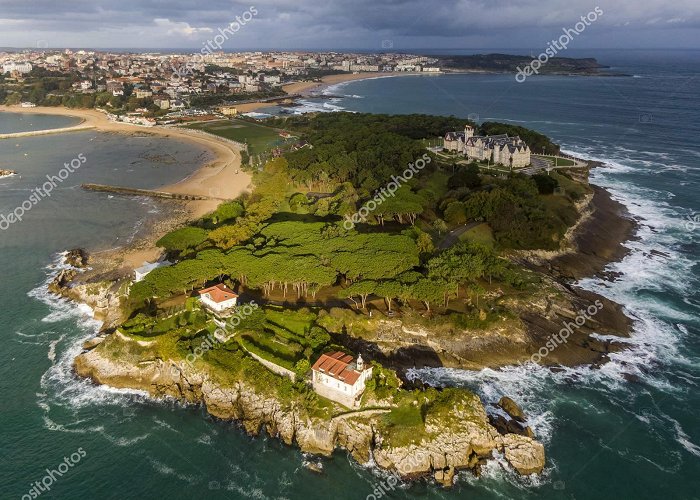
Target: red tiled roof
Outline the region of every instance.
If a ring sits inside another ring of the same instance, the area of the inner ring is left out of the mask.
[[[315,371],[321,372],[350,385],[354,385],[360,375],[360,372],[349,366],[354,361],[353,357],[339,351],[321,355],[312,368]]]
[[[213,302],[219,303],[227,301],[238,297],[238,295],[223,284],[220,284],[201,290],[198,293],[201,295],[208,294]]]

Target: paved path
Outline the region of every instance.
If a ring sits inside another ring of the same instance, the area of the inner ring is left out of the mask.
[[[578,168],[584,168],[588,166],[587,163],[572,157],[558,157],[560,158],[573,161],[575,165],[561,166],[554,167],[555,156],[549,156],[531,155],[531,166],[517,171],[531,176],[546,170],[554,170]]]
[[[469,230],[473,229],[484,222],[473,221],[457,228],[448,233],[438,246],[439,249],[443,250],[448,248],[452,246],[458,242],[460,236]]]
[[[361,410],[345,413],[341,415],[337,416],[331,418],[331,421],[344,420],[350,418],[361,416],[369,416],[378,414],[382,414],[391,412],[391,408],[384,409],[373,409]]]

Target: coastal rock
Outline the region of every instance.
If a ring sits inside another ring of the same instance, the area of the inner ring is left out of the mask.
[[[499,401],[498,405],[512,418],[520,422],[525,422],[525,417],[524,413],[517,403],[507,396],[503,396]]]
[[[526,425],[526,416],[518,404],[509,397],[504,396],[499,400],[498,404],[493,405],[497,411],[489,413],[489,420],[492,426],[496,428],[500,434],[504,435],[509,434],[513,434],[522,435],[531,438],[535,438],[534,433],[530,427]]]
[[[427,414],[425,422],[426,434],[419,443],[396,444],[388,442],[390,436],[383,430],[381,415],[389,409],[370,409],[342,414],[330,419],[309,416],[303,409],[282,404],[276,397],[263,393],[246,383],[239,381],[227,384],[184,363],[176,364],[171,361],[148,356],[150,343],[129,338],[117,331],[107,336],[93,349],[79,355],[74,362],[75,373],[101,384],[144,391],[157,398],[173,397],[188,403],[204,404],[210,414],[218,418],[238,421],[248,433],[255,435],[264,431],[290,445],[295,443],[305,452],[328,456],[337,448],[346,449],[359,463],[366,464],[373,459],[379,467],[398,473],[404,479],[431,477],[444,486],[451,485],[456,471],[464,469],[478,470],[479,465],[497,450],[502,452],[517,471],[528,474],[544,468],[544,447],[530,438],[510,434],[502,436],[489,424],[486,412],[477,395],[470,394],[451,405],[449,413]],[[114,352],[120,353],[118,358],[112,357]]]
[[[0,178],[8,176],[12,176],[17,174],[17,172],[12,170],[2,169],[0,169]]]
[[[75,269],[62,270],[48,287],[49,291],[80,303],[88,305],[93,311],[94,318],[103,322],[103,331],[109,331],[124,320],[122,316],[121,301],[125,295],[120,282],[113,282],[109,281],[93,283],[80,283],[75,279],[79,274]]]
[[[513,468],[521,475],[539,474],[543,470],[545,463],[545,455],[544,446],[540,443],[528,437],[514,434],[507,434],[504,436],[499,436],[497,439],[503,450],[506,459]]]
[[[99,336],[88,340],[84,342],[83,347],[84,350],[91,350],[104,341],[105,337],[101,336]]]
[[[63,292],[69,284],[76,276],[76,271],[71,269],[67,269],[65,270],[61,270],[55,278],[50,282],[48,286],[48,290],[53,293],[59,294],[63,294]]]
[[[455,468],[450,466],[443,470],[439,470],[434,473],[434,478],[438,483],[447,488],[452,487],[454,481],[455,473]]]
[[[87,266],[88,262],[88,253],[82,249],[79,248],[68,251],[64,259],[64,262],[69,265],[76,268],[83,268]]]
[[[534,433],[531,428],[516,420],[502,414],[489,414],[489,422],[501,435],[512,434],[516,434],[534,438]]]

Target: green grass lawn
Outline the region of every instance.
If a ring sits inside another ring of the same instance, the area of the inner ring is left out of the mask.
[[[191,128],[204,131],[221,137],[248,144],[248,152],[252,155],[260,154],[284,143],[284,139],[279,136],[279,132],[272,128],[251,122],[240,120],[233,119],[229,120],[220,120],[203,123],[198,123],[187,126]]]
[[[575,162],[571,160],[564,158],[557,158],[556,161],[556,166],[574,166]]]
[[[313,324],[314,320],[316,319],[316,315],[310,312],[287,310],[275,310],[267,307],[265,310],[266,319],[271,322],[282,327],[299,336],[303,337],[308,330]]]
[[[489,225],[484,223],[467,231],[460,236],[460,241],[467,241],[471,243],[480,243],[492,248],[494,244],[494,240],[493,233]]]
[[[306,334],[311,327],[316,316],[312,313],[303,311],[277,310],[265,309],[266,317],[264,331],[247,332],[240,337],[240,343],[247,349],[272,362],[289,369],[294,369],[294,364],[305,357],[304,350],[309,344],[306,338]]]

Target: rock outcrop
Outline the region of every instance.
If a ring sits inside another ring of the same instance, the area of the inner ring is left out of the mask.
[[[12,170],[0,169],[0,178],[10,176],[16,175],[18,173]]]
[[[451,486],[456,470],[478,469],[479,463],[492,456],[494,451],[501,452],[517,471],[525,474],[540,473],[545,463],[543,446],[529,437],[508,434],[502,437],[489,423],[486,412],[478,397],[472,394],[460,401],[445,415],[425,417],[426,437],[419,444],[396,445],[380,424],[381,414],[389,410],[362,410],[327,419],[310,416],[301,408],[284,405],[274,396],[261,393],[242,380],[225,386],[204,371],[199,371],[187,365],[161,359],[142,359],[136,354],[145,341],[137,341],[116,332],[97,342],[85,344],[92,348],[77,357],[73,366],[78,375],[109,386],[147,391],[155,398],[170,396],[186,402],[205,405],[209,413],[218,418],[239,421],[248,433],[256,435],[264,431],[283,440],[287,445],[296,444],[305,452],[330,456],[336,448],[346,449],[358,462],[365,464],[373,459],[378,466],[398,474],[405,480],[431,476],[442,485]],[[111,356],[109,352],[120,352],[119,357]]]
[[[493,411],[488,414],[490,424],[502,435],[513,434],[524,436],[534,439],[535,435],[531,428],[527,426],[525,414],[517,403],[508,397],[503,396],[497,404],[492,405]]]
[[[510,398],[504,395],[499,401],[498,405],[512,418],[516,420],[521,422],[525,422],[525,417],[524,413],[518,404]]]
[[[87,266],[88,262],[88,254],[84,249],[76,248],[78,249],[73,249],[67,252],[64,259],[64,262],[69,265],[76,268],[83,268]]]
[[[70,284],[77,274],[75,270],[71,269],[64,269],[59,272],[54,279],[50,282],[48,286],[48,290],[52,293],[63,295],[64,291],[68,288]]]

